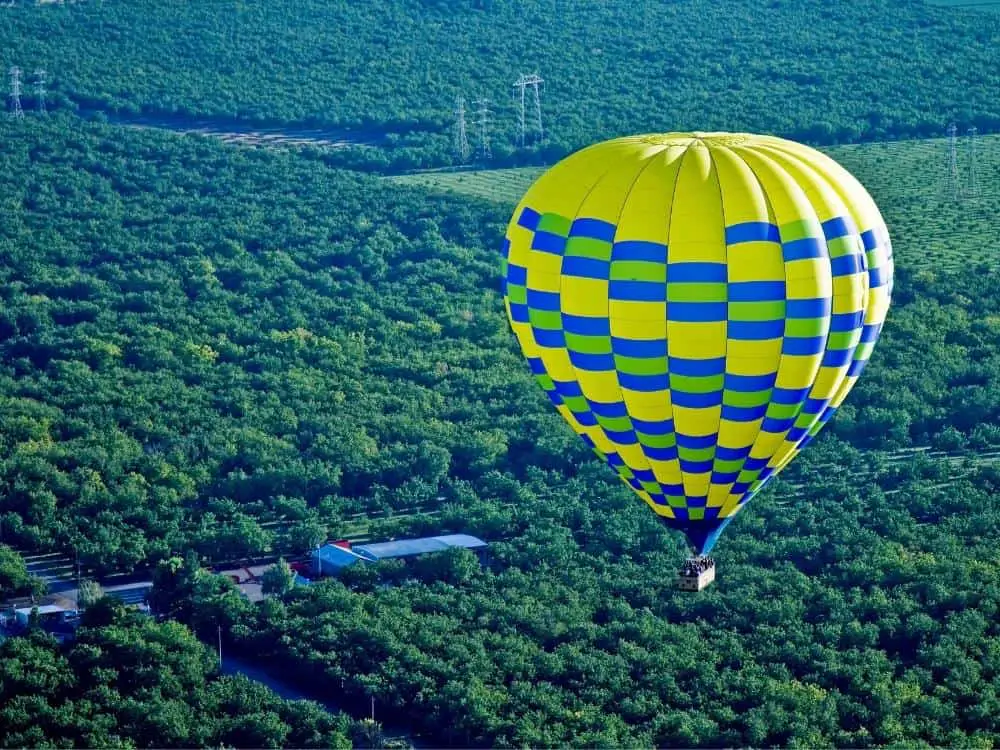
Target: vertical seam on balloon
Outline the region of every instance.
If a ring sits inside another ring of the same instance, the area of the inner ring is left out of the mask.
[[[665,147],[651,155],[638,171],[625,194],[620,207],[615,225],[615,235],[612,239],[612,252],[609,262],[608,270],[609,274],[609,291],[607,303],[607,316],[609,323],[609,339],[610,335],[611,312],[610,305],[610,281],[611,265],[614,255],[614,245],[624,212],[630,197],[640,178],[645,172],[664,152],[669,151],[669,147]],[[638,437],[632,417],[626,408],[626,417],[630,428],[636,436],[636,443],[638,451],[645,461],[647,469],[651,470],[650,458],[645,454],[644,447]],[[615,381],[618,391],[619,400],[624,404],[625,400],[616,364],[614,369],[615,375]],[[657,479],[656,484],[661,490],[660,494],[666,497],[663,487]],[[614,359],[614,347],[612,339],[612,358]],[[666,257],[664,272],[666,274]],[[667,252],[669,252],[669,245],[667,244]]]
[[[615,167],[613,166],[604,172],[602,175],[587,192],[581,200],[571,219],[571,227],[573,221],[579,217],[579,213],[587,201],[589,197],[605,177],[613,171]],[[609,276],[608,281],[608,308],[606,317],[608,318],[610,327],[610,267],[611,259],[609,254],[608,269]],[[605,429],[595,417],[595,429],[599,430],[604,436],[609,443],[615,442],[608,437]],[[579,385],[579,370],[570,358],[569,363],[578,383]],[[562,284],[564,276],[560,272],[560,301],[562,296]],[[624,480],[626,479],[621,473],[617,467],[612,466],[616,473]],[[634,427],[630,417],[626,414],[630,426],[634,433]],[[640,169],[639,174],[641,174],[649,164],[647,164]],[[622,397],[620,383],[619,384],[619,396]],[[615,368],[616,382],[618,382],[617,373],[617,368]],[[632,184],[633,187],[638,178],[638,174]],[[621,215],[621,208],[619,212],[618,220],[620,221]],[[612,238],[611,248],[613,253],[613,247],[614,243]],[[614,355],[612,346],[612,363]],[[609,328],[609,341],[611,337]],[[615,229],[617,233],[617,223]],[[627,193],[625,200],[627,202]],[[630,187],[629,193],[632,191]],[[622,205],[624,206],[624,200]],[[644,459],[645,454],[643,453]],[[567,350],[568,353],[568,345]],[[637,442],[638,445],[638,437]]]
[[[776,226],[776,216],[770,198],[759,177],[747,161],[733,149],[722,145],[717,147],[730,154],[747,168],[759,191],[767,210],[767,218],[769,224]],[[760,435],[764,417],[761,417],[759,426],[750,443],[747,454],[740,463],[736,480],[730,484],[730,496],[732,493],[732,486],[739,481],[739,475],[744,469],[747,460]],[[787,272],[783,261],[780,267],[783,275],[783,283],[786,288],[785,301],[787,305]],[[768,404],[772,400],[776,382],[768,388],[769,393]],[[778,361],[774,369],[775,378],[780,367],[782,355],[779,351]],[[786,327],[786,318],[783,316],[781,338],[784,338]],[[729,250],[729,245],[727,241],[726,246],[727,268],[728,270]],[[727,220],[725,216],[725,204],[723,200],[723,220],[725,225]],[[733,517],[742,506],[737,506],[729,517]],[[728,372],[728,335],[727,338],[727,351],[726,356]],[[730,321],[727,309],[727,326]],[[723,507],[729,502],[727,497]],[[722,191],[720,178],[720,191]]]
[[[767,190],[753,165],[742,156],[742,147],[734,147],[732,151],[739,156],[757,182],[768,210],[768,214],[774,226],[777,227],[777,216]],[[784,252],[782,248],[782,271],[784,275],[786,311],[782,321],[783,329],[781,336],[783,350],[784,340],[787,333],[788,275],[786,264],[784,260]],[[739,473],[742,474],[753,450],[760,441],[763,430],[763,423],[766,418],[766,412],[760,426],[747,454],[744,458]],[[748,487],[731,515],[735,515],[743,505],[747,504],[757,493]],[[785,355],[782,349],[779,353],[775,373],[775,378],[781,370],[781,365]],[[774,390],[777,386],[777,380],[772,387],[772,404]],[[746,148],[757,156],[751,145]],[[779,247],[782,245],[779,235]]]
[[[852,225],[854,221],[847,203],[844,198],[828,178],[826,173],[806,160],[796,153],[779,151],[777,162],[784,169],[779,159],[786,159],[800,168],[803,172],[827,187],[830,191],[843,206],[845,213],[851,219]],[[830,325],[823,347],[823,356],[825,361],[832,332],[833,312],[833,302],[836,298],[831,285],[831,300]],[[797,449],[814,425],[818,422],[822,412],[816,414],[814,419],[810,423],[803,436],[796,441],[794,449]],[[829,243],[824,234],[824,245],[827,249],[827,257],[831,265],[831,284],[833,279],[832,258],[830,252]],[[847,369],[836,386],[835,395],[847,381]],[[807,400],[813,397],[815,392],[815,380],[810,387],[806,397]],[[852,361],[861,338],[850,350]],[[863,316],[867,305],[868,297],[867,292],[861,311]],[[860,232],[855,224],[856,238],[861,242]],[[769,150],[766,146],[764,151],[778,151],[773,145]],[[810,199],[809,204],[815,209],[814,203]],[[786,460],[781,466],[787,465]],[[829,400],[833,401],[833,395]],[[821,360],[820,369],[823,365]],[[799,181],[792,178],[795,182]]]
[[[569,219],[571,232],[573,223],[579,217],[579,213],[591,195],[601,183],[618,165],[615,163],[604,171],[580,200]],[[562,266],[565,261],[565,250],[560,261],[559,286],[560,310],[560,320],[565,338],[565,327],[562,323],[562,290],[565,277],[562,271]],[[579,370],[575,365],[569,355],[569,348],[564,339],[564,348],[570,368],[574,375],[576,385],[580,386]],[[609,443],[613,443],[602,424],[597,420],[595,414],[594,419],[595,425],[591,428],[599,431]],[[608,462],[611,467],[620,478],[627,481],[618,468]],[[609,295],[610,299],[610,257],[609,259]],[[569,239],[569,233],[566,240],[568,245]]]
[[[830,297],[831,311],[830,309],[827,331],[823,342],[822,351],[825,353],[829,340],[830,333],[832,326],[832,308],[834,296],[832,284],[832,267],[830,261],[829,250],[824,233],[822,245],[827,263],[830,270],[831,284]],[[801,414],[807,400],[815,384],[815,376],[813,382],[809,385],[805,398],[799,403],[798,408],[792,417],[792,424],[784,431],[779,449],[787,439],[788,434],[795,426],[795,422]],[[765,152],[759,155],[767,158],[773,162],[776,168],[780,170],[791,183],[798,184],[798,182],[785,168],[780,162],[773,159]],[[820,222],[815,206],[812,201],[808,199],[803,189],[804,198],[806,196],[806,202],[812,215],[811,218],[815,219],[817,226],[820,226],[822,232],[822,222]],[[759,491],[770,478],[774,475],[772,466],[772,472],[762,481],[758,479],[761,483],[756,490]],[[817,377],[821,368],[822,370],[822,358],[816,372]],[[768,463],[774,458],[773,454]],[[786,322],[788,318],[786,309]]]
[[[715,473],[715,466],[718,455],[719,438],[721,434],[723,404],[725,397],[725,376],[728,369],[729,339],[729,251],[725,236],[726,218],[724,196],[716,162],[710,145],[706,144],[711,170],[715,175],[716,186],[719,196],[719,205],[723,229],[723,253],[727,276],[726,283],[726,305],[725,336],[723,364],[723,383],[720,395],[719,416],[715,433],[715,437],[708,489],[708,495],[711,495],[712,483],[712,477]],[[708,501],[706,495],[706,514],[708,506]],[[725,500],[719,509],[725,505]]]
[[[863,244],[862,235],[863,228],[854,218],[852,214],[849,201],[843,196],[834,181],[828,177],[827,173],[809,165],[816,174],[831,190],[843,204],[847,215],[854,225],[856,244],[864,261],[862,267],[865,271],[863,279],[866,288],[864,293],[860,312],[861,316],[858,334],[858,339],[850,349],[850,359],[840,381],[833,390],[828,403],[823,411],[829,408],[829,404],[836,400],[842,391],[849,391],[850,369],[861,342],[868,310],[871,302],[871,290],[867,266],[866,251]],[[802,444],[816,425],[822,426],[819,419],[823,416],[822,412],[816,416],[803,436],[797,442],[796,448]],[[833,311],[831,307],[831,332]]]
[[[528,327],[532,337],[532,341],[539,354],[538,358],[541,363],[542,368],[550,379],[553,379],[545,363],[545,360],[543,354],[545,348],[538,344],[535,327],[529,320]],[[582,438],[584,438],[587,434],[585,425],[580,424],[581,431],[577,432],[572,423],[565,419],[575,434]],[[613,169],[613,165],[603,172],[601,176],[587,192],[582,200],[586,200],[586,196],[590,194],[604,176]],[[560,259],[560,274],[559,295],[561,300],[562,290],[562,274],[561,276],[562,265],[565,255],[565,249],[563,255]],[[596,150],[601,144],[596,144],[582,150],[578,155],[592,150]],[[519,207],[526,206],[525,199],[531,191],[530,187],[528,191],[519,204]],[[565,330],[563,325],[562,327],[562,314],[560,309],[560,325],[563,331],[563,335],[565,338]],[[567,406],[567,412],[573,415],[575,421],[579,424],[579,420],[577,420],[571,409]],[[532,188],[545,176],[544,174],[533,183]],[[568,359],[568,353],[564,340],[563,349]],[[530,261],[527,266],[527,273],[530,274],[531,266]],[[570,221],[570,227],[572,224],[572,217],[568,216],[564,218]],[[567,233],[566,241],[568,242],[568,231]],[[526,282],[526,290],[529,286]],[[576,210],[577,212],[579,209],[579,204]],[[529,260],[530,258],[530,247],[529,249]],[[520,213],[515,213],[516,217]],[[577,379],[577,385],[579,385],[579,381]],[[601,429],[599,425],[597,429]]]
[[[684,510],[687,517],[684,521],[690,523],[687,488],[684,481],[685,472],[679,461],[679,446],[675,405],[672,389],[672,379],[670,371],[670,337],[669,330],[670,304],[666,291],[669,287],[670,277],[669,272],[671,247],[670,236],[673,212],[675,208],[677,192],[685,160],[690,152],[691,144],[689,142],[680,158],[676,174],[666,217],[667,254],[665,272],[665,304],[667,359],[667,391],[670,396],[670,410],[675,442],[678,446],[678,466],[684,498]]]
[[[873,301],[874,288],[869,287],[865,294],[863,307],[861,311],[860,335],[859,340],[852,351],[847,373],[850,373],[851,368],[857,363],[866,363],[872,353],[869,349],[869,357],[863,360],[858,358],[858,351],[862,344],[861,340],[866,326],[865,320]],[[837,410],[853,388],[851,381],[852,376],[847,374],[831,397],[829,404],[825,407],[824,412],[828,409]],[[878,335],[870,342],[866,342],[873,348],[878,339]],[[819,427],[821,428],[829,420],[829,416]],[[854,374],[855,384],[860,374]],[[803,440],[807,440],[808,436],[803,436]]]
[[[861,237],[867,231],[875,232],[881,228],[882,235],[879,239],[879,245],[885,239],[884,256],[884,263],[881,267],[891,266],[891,242],[884,218],[863,184],[834,159],[820,152],[821,160],[829,165],[823,172],[825,178],[830,172],[840,172],[839,179],[829,183],[831,187],[844,203],[856,227],[863,257],[867,269],[867,251],[864,247]],[[873,303],[874,288],[869,285],[865,297],[862,312],[861,330],[863,335],[867,314]],[[842,403],[852,388],[849,383],[850,377],[846,377],[831,399],[831,403],[838,401]],[[868,203],[867,210],[873,223],[869,228],[857,219],[862,212],[855,208],[862,199]],[[863,361],[856,358],[860,340],[853,350],[850,365]],[[877,337],[875,341],[870,342],[874,347]]]

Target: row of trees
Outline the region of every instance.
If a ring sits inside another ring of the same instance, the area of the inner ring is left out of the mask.
[[[43,593],[44,587],[42,581],[29,574],[25,561],[19,554],[6,545],[0,545],[0,599],[6,599],[10,597],[22,595],[37,595]]]

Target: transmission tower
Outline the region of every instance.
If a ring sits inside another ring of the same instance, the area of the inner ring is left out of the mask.
[[[513,86],[516,98],[519,92],[520,101],[519,142],[523,148],[526,141],[526,91],[528,87],[532,87],[535,110],[536,127],[538,132],[538,140],[541,141],[543,137],[539,87],[544,81],[536,72],[529,75],[521,74]]]
[[[476,100],[474,103],[477,108],[476,113],[476,124],[478,132],[479,148],[479,154],[482,159],[489,159],[492,157],[488,130],[489,124],[489,100],[484,98]]]
[[[951,124],[948,129],[949,145],[948,174],[948,191],[955,200],[959,199],[960,188],[957,153],[957,125]]]
[[[463,97],[458,97],[456,104],[456,124],[455,141],[454,145],[456,154],[463,163],[467,160],[471,151],[467,135],[466,126],[466,120],[465,101]]]
[[[38,111],[42,114],[47,113],[46,100],[46,71],[42,69],[38,69],[34,73],[36,80],[36,94]]]
[[[967,188],[969,197],[974,198],[978,196],[977,154],[976,150],[978,129],[976,127],[972,127],[967,130],[967,135],[969,158],[969,167],[968,184]]]
[[[21,91],[21,69],[13,65],[9,70],[10,80],[10,88],[11,116],[16,119],[23,119],[24,115],[20,99]]]

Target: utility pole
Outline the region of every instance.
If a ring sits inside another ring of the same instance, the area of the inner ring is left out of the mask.
[[[76,575],[76,605],[78,610],[81,609],[80,604],[81,568],[79,558],[78,548],[74,545],[74,560]]]
[[[456,120],[456,127],[454,147],[456,156],[464,163],[468,158],[470,154],[470,147],[467,135],[466,126],[466,120],[465,101],[463,97],[458,97],[455,110]]]
[[[544,142],[544,131],[542,126],[539,85],[544,81],[536,74],[530,76],[528,81],[532,86],[533,90],[536,118],[536,125],[538,133],[538,143]]]
[[[244,10],[244,3],[240,0],[236,0],[234,5],[233,40],[233,44],[234,50],[238,49],[240,42],[240,28],[242,24],[242,14]]]
[[[476,124],[478,129],[479,147],[479,154],[482,159],[490,159],[492,155],[491,150],[488,130],[490,113],[488,108],[490,103],[488,99],[482,98],[474,102],[477,108],[476,113]]]
[[[954,200],[958,200],[960,191],[957,154],[957,126],[953,123],[948,127],[949,147],[948,172],[948,191]]]
[[[524,76],[523,73],[514,84],[515,96],[518,89],[520,93],[519,128],[519,144],[522,148],[525,144],[525,90],[526,86],[524,82]]]
[[[37,69],[34,74],[36,79],[36,90],[37,104],[39,113],[43,114],[47,113],[46,100],[46,71],[42,69]]]
[[[978,197],[977,153],[976,149],[978,129],[973,126],[967,130],[969,159],[968,194],[970,198]]]
[[[12,66],[9,70],[10,80],[10,97],[12,110],[11,115],[14,119],[23,119],[24,115],[20,99],[21,93],[21,69],[16,66]]]
[[[545,81],[536,73],[528,75],[521,74],[513,86],[516,98],[519,93],[520,102],[519,121],[519,142],[522,147],[526,144],[526,89],[532,87],[535,110],[535,125],[537,129],[539,143],[543,138],[539,85]]]

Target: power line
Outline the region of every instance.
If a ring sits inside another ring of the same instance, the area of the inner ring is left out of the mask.
[[[523,73],[514,84],[514,96],[516,97],[518,89],[520,90],[519,130],[519,145],[523,147],[525,144],[525,91],[524,78]]]
[[[957,148],[957,127],[953,122],[948,128],[949,149],[948,166],[948,191],[954,200],[958,200],[960,193],[960,186],[958,169]]]
[[[474,103],[477,108],[476,113],[476,122],[478,137],[479,154],[482,159],[490,159],[492,155],[491,150],[488,130],[490,113],[489,108],[489,100],[484,98],[476,99]]]
[[[534,99],[536,118],[536,123],[538,134],[538,139],[539,143],[544,142],[544,133],[542,125],[540,101],[540,96],[539,85],[544,81],[536,74],[529,77],[529,82],[533,88]]]
[[[46,71],[42,69],[37,69],[34,74],[36,79],[36,89],[37,105],[39,113],[44,114],[47,112],[46,101]]]
[[[967,138],[969,157],[969,167],[968,184],[967,188],[969,197],[974,198],[978,197],[977,150],[977,139],[978,129],[973,126],[968,129],[967,134]]]

